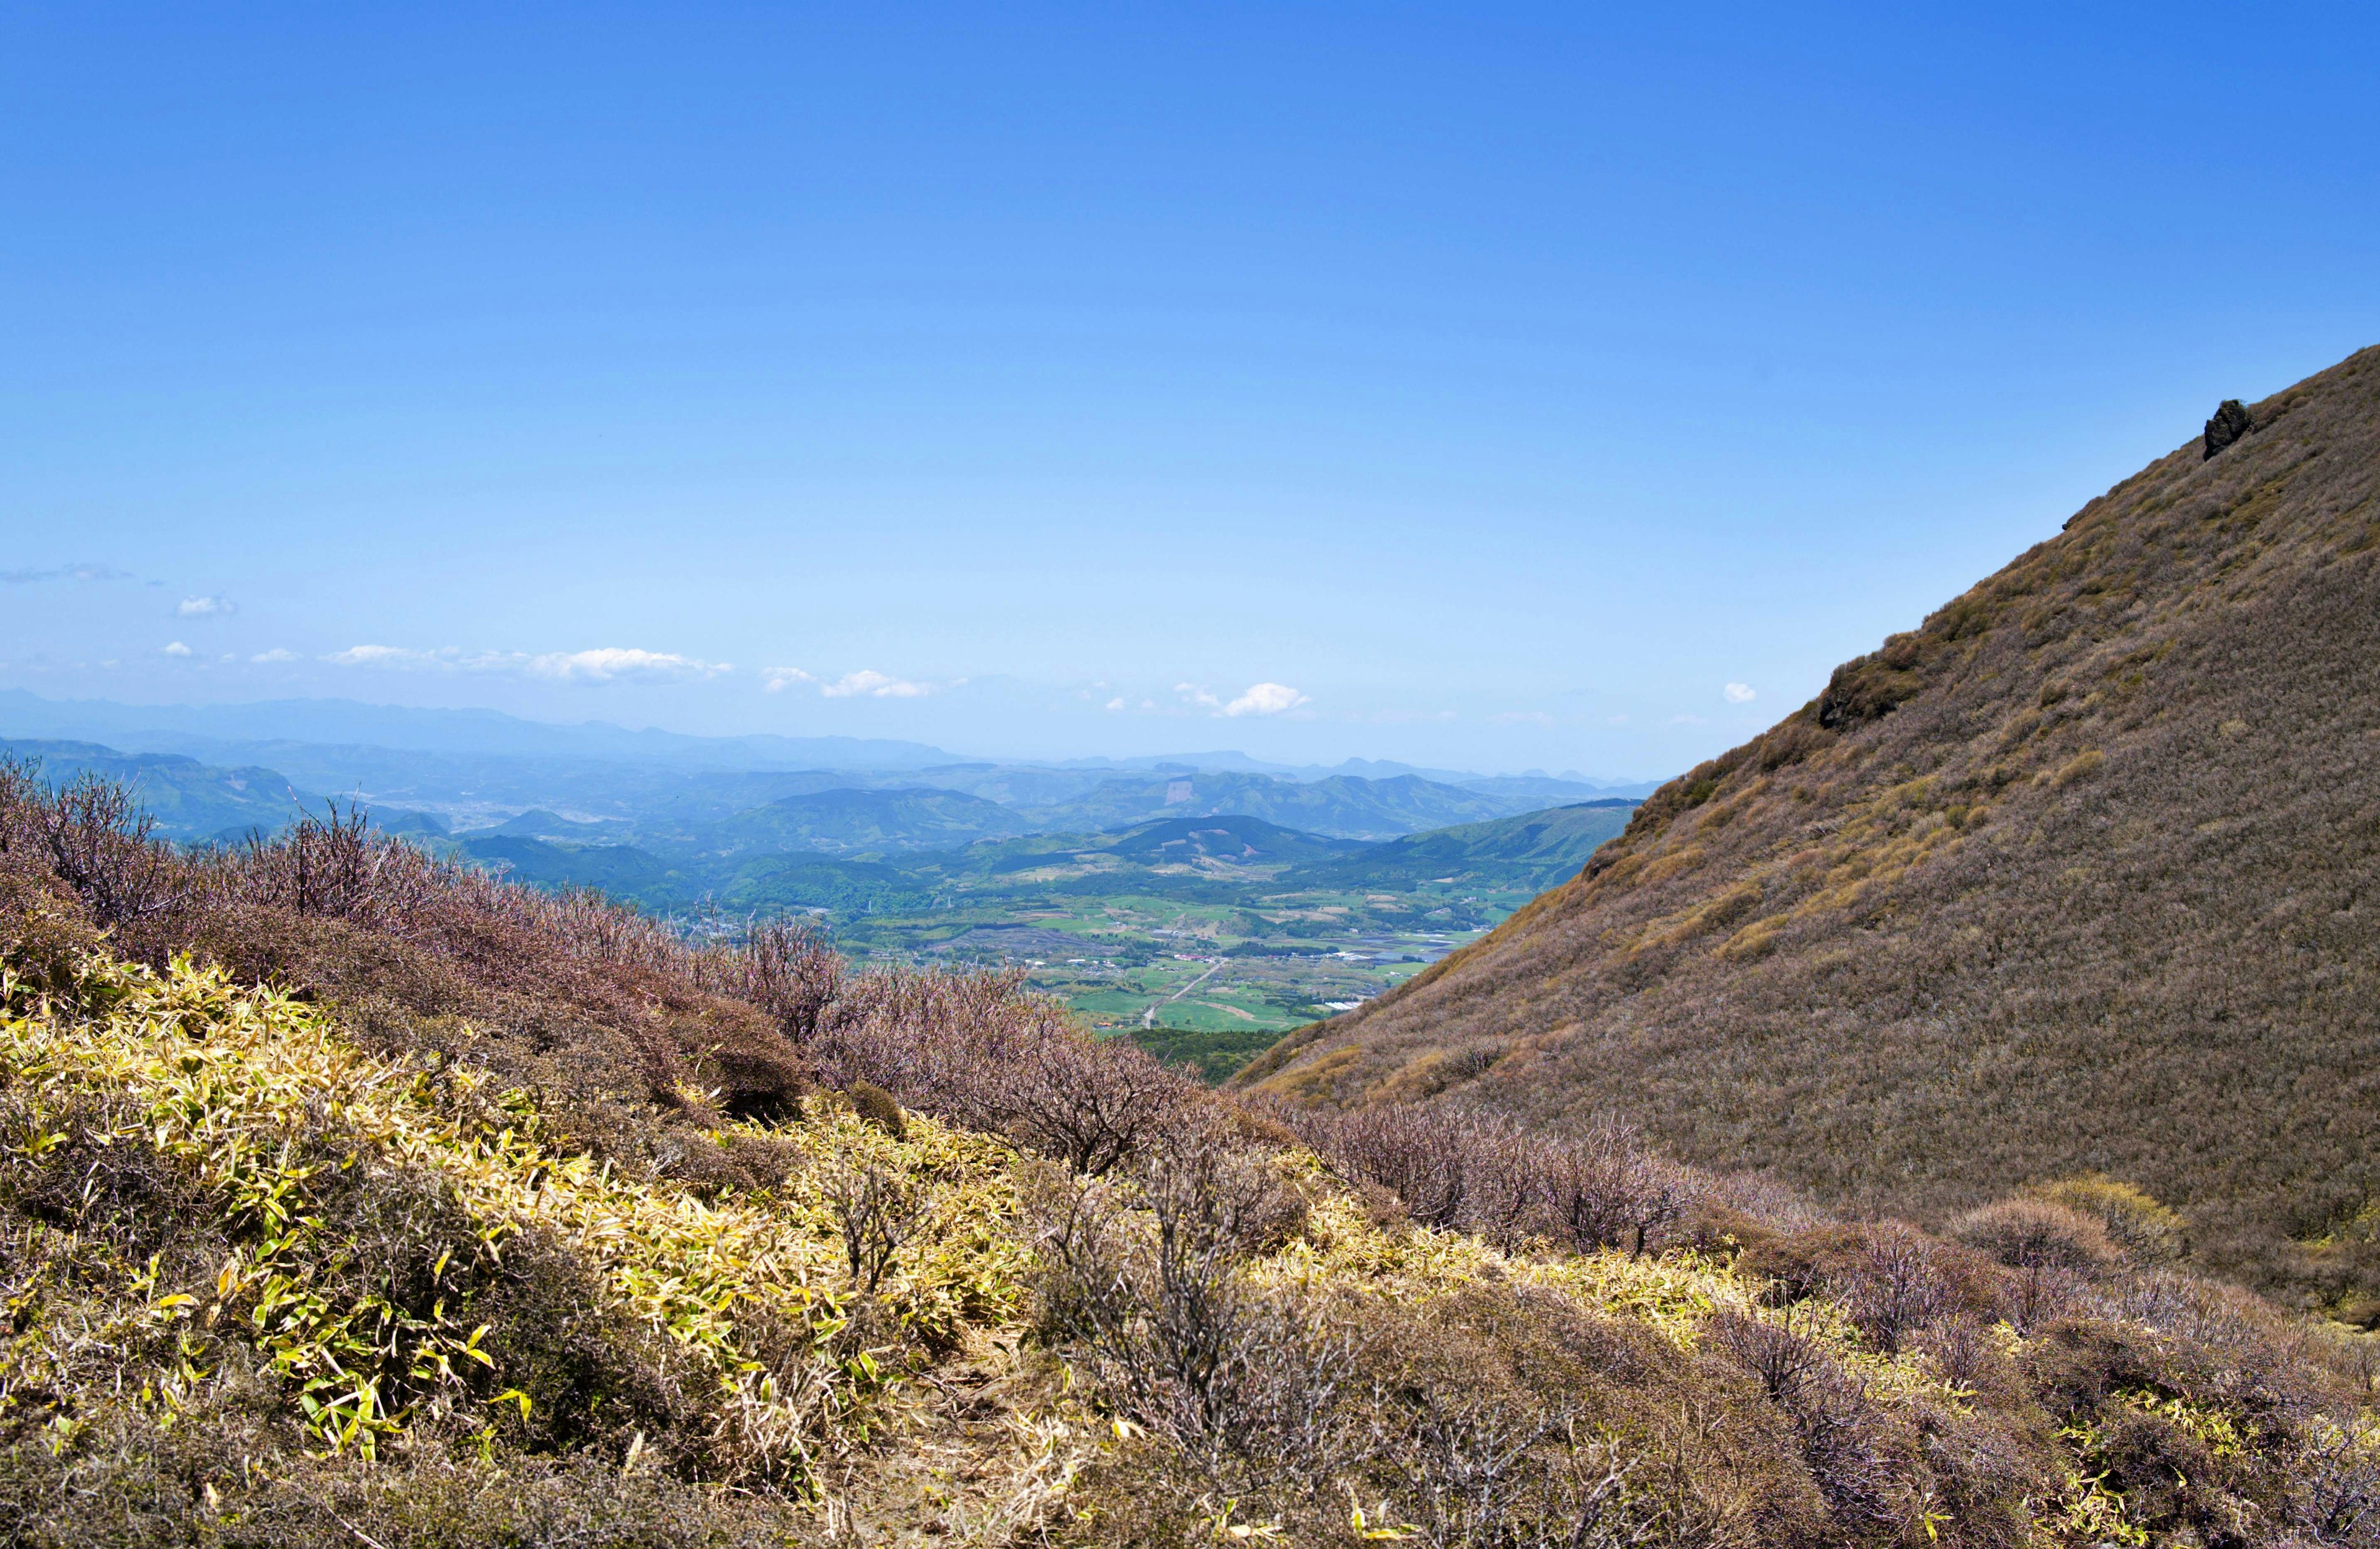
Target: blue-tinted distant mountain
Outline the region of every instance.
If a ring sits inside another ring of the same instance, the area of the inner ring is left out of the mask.
[[[1467,777],[1454,782],[1468,790],[1507,800],[1517,805],[1548,807],[1616,799],[1639,801],[1659,787],[1659,781],[1607,783],[1532,774],[1519,776]]]
[[[154,818],[160,835],[183,842],[240,836],[251,829],[276,832],[308,808],[321,813],[325,801],[301,790],[275,769],[255,766],[230,768],[212,766],[177,755],[128,754],[113,747],[79,741],[0,740],[0,757],[37,762],[40,778],[59,785],[88,772],[124,784]]]
[[[980,839],[1018,835],[1032,826],[1009,807],[960,792],[912,788],[885,790],[840,789],[787,797],[696,830],[680,841],[684,847],[710,856],[807,851],[831,854],[850,854],[958,847]]]
[[[1423,829],[1507,816],[1530,805],[1407,775],[1377,781],[1342,775],[1303,782],[1262,774],[1202,772],[1148,778],[1112,778],[1074,801],[1026,810],[1038,828],[1054,831],[1104,830],[1157,818],[1244,814],[1317,834],[1347,839],[1385,840]]]
[[[625,834],[630,825],[620,821],[570,819],[542,809],[532,809],[490,829],[465,831],[456,837],[472,841],[498,838],[514,839],[564,840],[577,842],[598,842]]]
[[[475,865],[502,871],[508,879],[542,888],[593,887],[617,898],[641,901],[664,909],[699,892],[698,887],[683,879],[665,861],[643,851],[625,845],[577,845],[517,836],[467,837],[453,847],[453,853]]]
[[[1152,774],[1249,773],[1309,782],[1338,776],[1378,781],[1412,776],[1440,783],[1472,787],[1500,785],[1517,792],[1520,781],[1532,781],[1548,802],[1586,800],[1612,796],[1642,797],[1658,787],[1660,781],[1600,781],[1568,771],[1558,777],[1535,769],[1519,776],[1492,776],[1465,771],[1415,766],[1392,760],[1349,758],[1335,765],[1292,766],[1257,759],[1240,752],[1228,750],[1121,758],[1093,757],[1052,761],[1045,767],[1064,770],[1146,771]]]
[[[1639,802],[1616,798],[1415,834],[1296,868],[1283,878],[1284,885],[1317,888],[1399,889],[1425,883],[1452,883],[1482,888],[1546,889],[1576,873],[1596,848],[1623,830]]]
[[[1361,841],[1335,839],[1286,828],[1261,818],[1238,814],[1213,817],[1165,819],[1138,826],[1114,837],[1106,853],[1126,861],[1149,866],[1209,862],[1241,865],[1320,861],[1365,850]]]
[[[342,699],[298,699],[225,705],[134,706],[99,700],[51,701],[24,690],[0,690],[0,733],[25,736],[86,738],[140,751],[181,751],[187,738],[235,743],[279,742],[357,745],[436,753],[566,757],[700,768],[917,768],[959,761],[946,751],[910,742],[844,737],[698,736],[591,721],[572,725],[540,722],[486,709],[441,709],[374,705]]]

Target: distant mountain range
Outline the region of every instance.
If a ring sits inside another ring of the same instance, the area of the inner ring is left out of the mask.
[[[663,859],[700,864],[798,853],[850,858],[951,848],[1035,833],[1101,834],[1159,821],[1247,817],[1310,835],[1371,842],[1602,797],[1599,787],[1540,777],[1469,777],[1460,785],[1404,773],[1378,779],[1333,773],[1313,781],[1243,771],[1063,768],[955,763],[917,769],[732,770],[668,768],[552,756],[534,757],[298,743],[215,744],[230,755],[270,754],[276,762],[212,760],[80,741],[0,741],[0,755],[40,761],[55,779],[91,770],[135,785],[168,837],[188,842],[273,830],[335,800],[366,807],[384,829],[469,843],[524,841],[636,847]]]
[[[326,790],[365,789],[379,795],[390,787],[547,783],[600,768],[607,779],[624,766],[642,774],[822,771],[874,775],[948,770],[953,789],[964,773],[1033,770],[1079,792],[1113,774],[1257,773],[1305,783],[1338,776],[1382,781],[1408,775],[1452,785],[1529,781],[1609,796],[1647,794],[1658,781],[1601,781],[1575,774],[1491,776],[1377,760],[1349,759],[1334,766],[1291,766],[1259,760],[1236,751],[995,763],[967,758],[922,743],[851,737],[701,736],[591,721],[570,725],[535,721],[488,709],[428,709],[338,699],[296,699],[225,705],[137,706],[102,700],[52,700],[22,689],[0,689],[0,737],[93,743],[131,753],[177,753],[221,765],[265,764]]]

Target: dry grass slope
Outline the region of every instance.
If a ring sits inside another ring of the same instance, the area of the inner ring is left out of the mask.
[[[2256,405],[2248,434],[2211,458],[2195,440],[2088,504],[2055,537],[1834,677],[1822,696],[1761,736],[1664,787],[1575,880],[1545,895],[1488,938],[1360,1011],[1296,1033],[1240,1078],[1294,1102],[1346,1106],[1437,1094],[1561,1126],[1621,1112],[1673,1154],[1711,1167],[1770,1169],[1837,1206],[1943,1219],[2030,1180],[2105,1172],[2182,1208],[2197,1261],[2291,1298],[2369,1317],[2380,1294],[2380,350],[2368,350]]]

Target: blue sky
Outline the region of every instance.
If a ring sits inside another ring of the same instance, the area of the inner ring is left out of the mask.
[[[332,695],[682,729],[903,736],[1004,756],[1240,747],[1264,756],[1663,774],[1740,740],[1815,693],[1828,672],[2050,533],[2082,502],[2190,436],[2221,396],[2259,397],[2380,337],[2380,25],[2367,7],[106,7],[11,8],[0,40],[0,686],[150,702]]]

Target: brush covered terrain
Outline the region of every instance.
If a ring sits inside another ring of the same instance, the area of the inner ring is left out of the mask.
[[[1342,1106],[1427,1098],[1479,1105],[1556,1126],[1626,1112],[1667,1152],[1713,1167],[1768,1169],[1835,1207],[1940,1221],[2021,1183],[2088,1169],[2127,1179],[2187,1212],[2197,1262],[2305,1305],[2380,1320],[2380,357],[2371,349],[2251,408],[2251,430],[2211,457],[2195,441],[2089,503],[2063,529],[1881,649],[1839,669],[1824,694],[1762,736],[1671,781],[1572,880],[1389,997],[1293,1035],[1241,1077],[1291,1102]]]
[[[1679,1168],[1613,1123],[1560,1140],[1438,1106],[1379,1106],[1349,1115],[1251,1105],[1172,1076],[1130,1043],[1093,1040],[1008,975],[851,971],[799,930],[756,928],[734,945],[693,945],[601,899],[511,888],[349,824],[313,822],[236,852],[186,853],[150,841],[118,789],[45,786],[18,768],[0,785],[0,1539],[12,1543],[268,1545],[1402,1543],[1450,1545],[2366,1544],[2380,1541],[2380,1434],[2368,1340],[2175,1270],[2187,1223],[2137,1188],[2070,1178],[1962,1216],[1950,1237],[1825,1216],[1777,1185]]]

